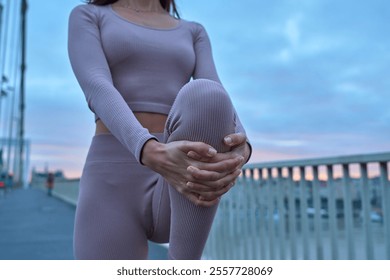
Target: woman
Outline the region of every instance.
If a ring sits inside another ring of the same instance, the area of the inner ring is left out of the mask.
[[[68,45],[69,55],[73,70],[86,97],[89,107],[95,113],[96,129],[82,174],[75,226],[74,246],[76,259],[147,259],[147,240],[163,243],[170,242],[168,254],[170,259],[200,259],[221,196],[232,187],[244,163],[250,158],[250,148],[243,129],[227,94],[220,83],[213,61],[208,36],[200,24],[179,19],[174,1],[165,0],[92,0],[87,4],[77,6],[70,15]]]

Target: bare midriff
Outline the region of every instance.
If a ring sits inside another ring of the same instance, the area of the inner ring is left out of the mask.
[[[142,126],[148,129],[150,133],[162,133],[164,130],[165,124],[167,119],[167,115],[166,115],[155,113],[135,112],[134,114],[135,116]],[[96,122],[96,130],[95,132],[96,136],[98,134],[111,133],[109,130],[100,119]]]

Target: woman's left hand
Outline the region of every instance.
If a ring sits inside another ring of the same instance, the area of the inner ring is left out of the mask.
[[[201,164],[198,167],[192,166],[188,170],[190,173],[197,181],[188,183],[188,185],[192,190],[192,191],[201,195],[201,198],[208,201],[217,199],[223,194],[227,192],[230,188],[234,186],[235,181],[239,175],[242,167],[247,161],[250,155],[250,149],[248,144],[246,135],[241,133],[227,135],[224,139],[224,143],[232,149],[229,152],[219,153],[212,158],[206,158],[199,155],[193,151],[188,152],[187,156],[198,161],[210,163],[217,162],[222,162],[233,159],[243,158],[241,164],[237,165],[235,169],[228,172],[224,170],[202,169]],[[215,189],[215,182],[206,181],[214,175],[219,178],[223,176],[224,185],[219,188]],[[207,165],[209,169],[211,165]]]

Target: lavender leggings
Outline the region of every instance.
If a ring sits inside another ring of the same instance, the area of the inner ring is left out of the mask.
[[[159,243],[169,243],[169,259],[200,259],[218,206],[200,207],[193,204],[167,183],[162,176],[139,164],[131,153],[127,150],[110,134],[101,134],[93,137],[80,182],[80,191],[76,214],[74,241],[74,250],[76,259],[146,259],[148,251],[147,239]],[[179,93],[169,114],[164,134],[155,134],[162,143],[183,140],[202,141],[211,145],[220,152],[226,151],[227,147],[223,145],[223,137],[236,131],[235,112],[229,97],[221,85],[215,82],[203,79],[199,79],[186,84]]]

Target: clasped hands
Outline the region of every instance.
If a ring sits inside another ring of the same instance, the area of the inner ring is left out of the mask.
[[[180,141],[176,141],[165,144],[156,141],[152,139],[145,144],[142,154],[142,163],[163,176],[176,190],[184,195],[195,204],[200,206],[209,207],[218,203],[220,197],[232,188],[237,178],[241,174],[241,169],[250,155],[250,149],[245,135],[241,133],[235,133],[225,137],[224,142],[231,150],[224,153],[219,153],[211,146],[202,142]]]

